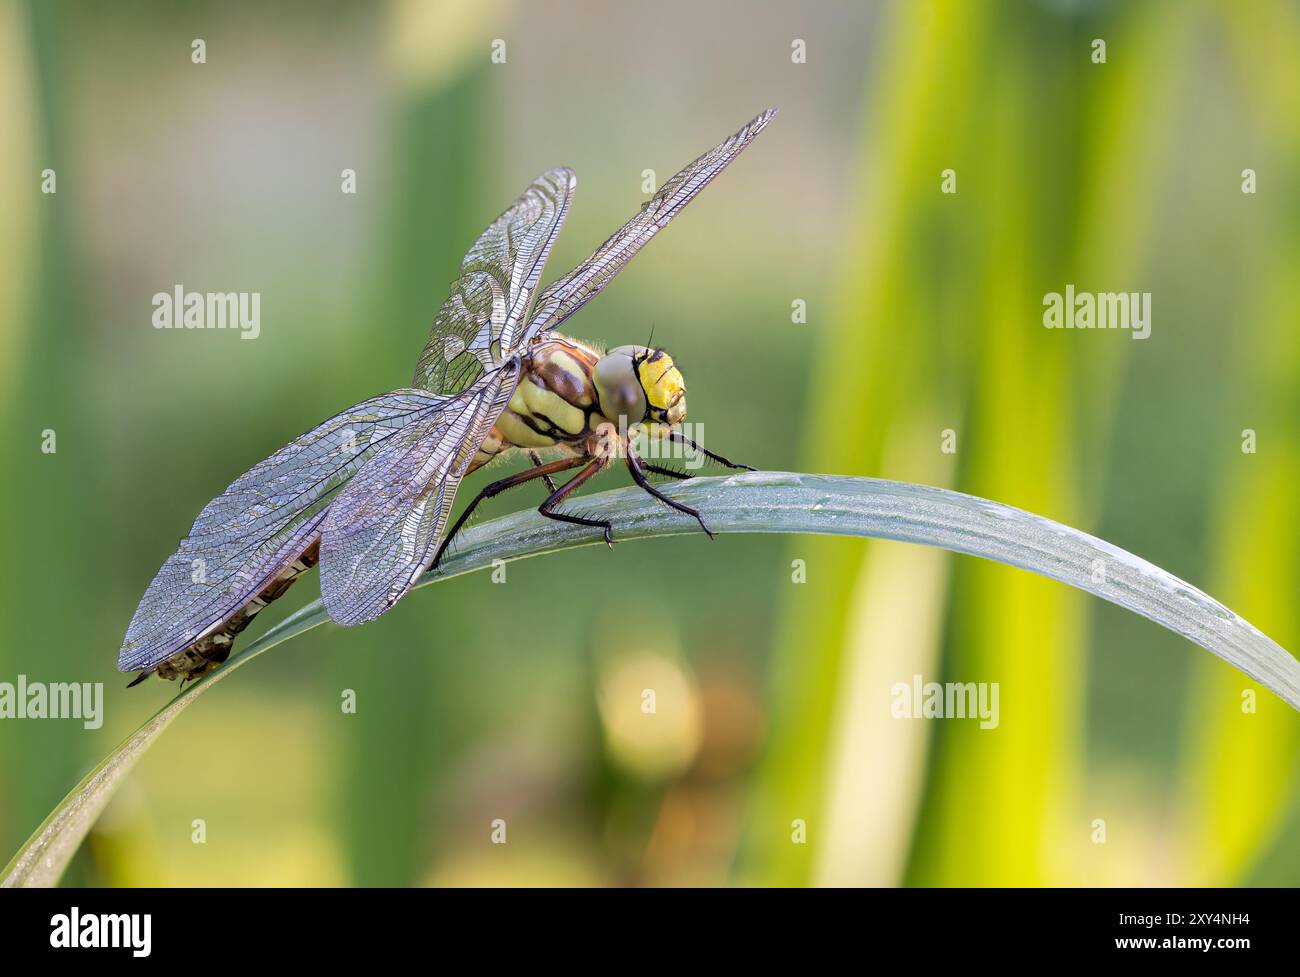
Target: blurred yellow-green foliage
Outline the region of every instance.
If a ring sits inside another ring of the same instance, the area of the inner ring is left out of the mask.
[[[111,4],[0,1],[0,417],[9,459],[1,494],[0,680],[106,682],[106,723],[0,720],[0,849],[13,851],[72,784],[170,694],[159,682],[126,692],[114,655],[137,599],[200,507],[236,475],[323,416],[404,384],[461,255],[484,224],[545,167],[573,165],[581,182],[550,276],[575,264],[640,205],[647,168],[660,180],[770,103],[782,112],[757,145],[567,328],[599,342],[662,342],[681,362],[707,444],[755,464],[936,483],[1026,508],[1100,535],[1206,588],[1289,649],[1298,647],[1300,428],[1300,12],[1286,0],[655,4],[453,2]],[[1295,884],[1300,878],[1299,717],[1241,674],[1155,625],[1056,584],[1009,568],[881,541],[728,537],[676,539],[565,553],[438,585],[361,630],[319,629],[241,672],[164,734],[111,806],[67,877],[71,884],[961,884]],[[175,287],[261,292],[262,336],[152,329],[150,296]],[[1000,683],[999,727],[891,719],[889,687],[913,677]],[[1042,296],[1065,288],[1153,293],[1152,336],[1043,329]],[[496,513],[531,503],[522,490],[491,504]],[[284,599],[289,608],[314,597],[314,581]],[[342,170],[356,170],[357,194],[340,193]]]

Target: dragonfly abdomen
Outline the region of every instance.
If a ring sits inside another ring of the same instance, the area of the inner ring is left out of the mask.
[[[308,549],[288,566],[267,586],[214,630],[157,666],[157,674],[164,679],[195,679],[212,671],[228,658],[235,639],[261,610],[282,596],[296,581],[319,562],[319,537]]]

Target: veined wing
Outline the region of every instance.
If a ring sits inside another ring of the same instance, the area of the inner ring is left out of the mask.
[[[463,260],[460,276],[453,282],[451,293],[436,315],[428,341],[420,357],[413,384],[444,395],[464,390],[488,371],[504,362],[520,343],[521,328],[537,288],[538,281],[552,245],[567,214],[570,198],[576,186],[576,175],[568,168],[555,168],[540,175],[514,203],[486,229]]]
[[[508,364],[386,442],[332,502],[321,530],[321,591],[326,610],[333,622],[354,626],[377,618],[401,598],[431,564],[461,478],[513,393],[518,374],[514,364]]]
[[[640,212],[601,245],[591,257],[543,290],[522,338],[525,343],[542,330],[553,329],[583,306],[609,283],[639,250],[750,144],[777,112],[769,108],[723,142],[686,166],[667,181],[642,207]]]
[[[397,391],[360,403],[315,427],[245,473],[202,510],[189,533],[151,582],[131,621],[120,652],[118,667],[124,671],[151,668],[192,644],[242,608],[319,537],[322,520],[339,487],[393,436],[439,410],[450,399],[410,388]]]

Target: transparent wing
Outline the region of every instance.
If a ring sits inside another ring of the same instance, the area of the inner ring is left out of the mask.
[[[522,338],[525,343],[542,330],[553,329],[579,309],[603,289],[650,239],[665,226],[711,181],[746,148],[777,112],[769,108],[723,142],[689,164],[667,181],[642,207],[640,212],[601,245],[591,257],[543,290]]]
[[[520,343],[520,333],[549,252],[566,215],[577,178],[571,169],[557,167],[539,176],[524,193],[485,230],[463,261],[460,274],[436,316],[412,384],[438,393],[453,394],[465,389],[491,369],[501,364]]]
[[[323,518],[339,487],[393,436],[441,409],[449,399],[414,389],[393,392],[358,404],[315,427],[245,473],[202,510],[189,533],[151,582],[129,625],[118,659],[119,670],[128,671],[153,667],[192,644],[246,604],[318,538]]]
[[[344,489],[330,507],[321,531],[321,592],[326,609],[333,622],[352,626],[378,618],[403,596],[432,562],[460,480],[513,393],[517,373],[512,365],[491,374],[438,411],[416,422],[383,445]]]

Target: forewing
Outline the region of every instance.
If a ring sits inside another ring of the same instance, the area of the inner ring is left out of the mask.
[[[119,655],[118,668],[126,671],[153,667],[185,648],[242,607],[317,539],[325,513],[339,487],[400,431],[439,411],[449,399],[409,388],[363,402],[318,425],[245,473],[202,510],[188,535],[151,582],[132,619]]]
[[[376,619],[401,598],[431,564],[461,478],[513,393],[517,373],[510,365],[485,377],[471,389],[388,441],[368,462],[332,503],[322,529],[321,554],[321,591],[326,610],[333,621],[348,626]]]
[[[543,174],[484,232],[466,256],[450,294],[438,312],[415,372],[414,385],[447,395],[465,390],[485,373],[505,361],[519,345],[524,319],[533,299],[545,261],[567,213],[577,179],[572,170],[558,167]]]
[[[711,181],[745,149],[776,113],[776,109],[768,109],[726,140],[689,164],[667,181],[642,207],[640,212],[601,245],[591,257],[543,290],[522,338],[525,343],[540,331],[555,328],[603,289],[650,239],[663,228]]]

